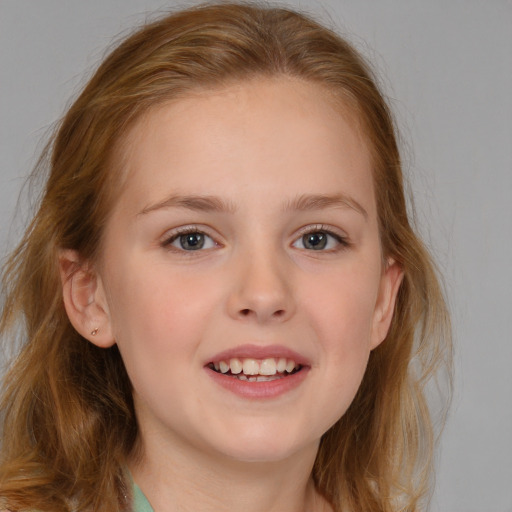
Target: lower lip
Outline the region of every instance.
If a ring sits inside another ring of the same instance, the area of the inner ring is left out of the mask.
[[[282,378],[270,381],[254,382],[239,380],[238,378],[219,373],[205,366],[205,369],[213,380],[221,386],[231,392],[241,397],[251,399],[268,399],[277,397],[285,394],[296,388],[303,382],[307,375],[309,368],[303,366],[300,371]]]

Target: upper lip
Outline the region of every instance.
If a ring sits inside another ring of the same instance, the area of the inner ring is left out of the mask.
[[[284,358],[293,360],[296,363],[302,366],[310,366],[308,359],[304,356],[289,348],[281,345],[264,345],[246,344],[225,350],[216,354],[206,361],[206,365],[216,362],[223,361],[227,361],[233,358],[243,359],[248,358],[256,359],[260,360],[268,358]]]

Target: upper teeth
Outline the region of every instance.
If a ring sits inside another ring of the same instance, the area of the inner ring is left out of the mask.
[[[226,373],[230,370],[232,374],[257,375],[263,375],[268,376],[286,372],[290,373],[299,366],[297,364],[294,360],[283,358],[268,358],[260,360],[251,358],[234,358],[227,360],[223,360],[213,363],[214,368],[222,373]]]

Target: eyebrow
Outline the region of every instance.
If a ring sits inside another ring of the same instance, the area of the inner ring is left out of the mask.
[[[168,208],[183,208],[195,211],[225,213],[232,213],[236,212],[236,206],[232,203],[215,196],[189,195],[173,195],[161,201],[145,207],[138,215],[143,215],[158,210]],[[283,211],[308,211],[319,210],[327,208],[350,208],[359,213],[367,220],[368,214],[364,207],[357,201],[349,196],[344,194],[327,195],[319,194],[303,194],[287,202],[284,207]]]
[[[300,211],[318,210],[328,208],[350,208],[361,214],[367,221],[368,217],[368,214],[365,208],[357,201],[353,198],[345,194],[324,195],[320,194],[316,194],[306,195],[308,194],[298,196],[286,204],[284,210],[287,211],[293,210]]]
[[[209,212],[224,212],[233,213],[236,209],[233,204],[215,196],[181,195],[173,195],[160,202],[145,207],[139,214],[140,215],[146,214],[158,210],[168,208],[183,208],[196,211]]]

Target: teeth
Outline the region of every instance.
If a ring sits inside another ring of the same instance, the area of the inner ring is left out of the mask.
[[[260,366],[256,360],[248,358],[249,359],[244,359],[243,364],[243,373],[246,375],[255,375],[259,374]]]
[[[229,364],[231,371],[232,374],[238,374],[242,372],[243,366],[242,362],[238,358],[234,358],[230,360]]]
[[[283,376],[273,375],[274,376],[269,376],[259,375],[261,376],[257,376],[256,379],[259,382],[264,382],[276,380],[283,378]]]
[[[213,363],[213,368],[217,371],[225,374],[229,372],[233,375],[237,375],[242,380],[248,380],[241,377],[256,376],[270,377],[287,372],[290,373],[301,367],[293,360],[284,358],[267,358],[260,360],[249,358],[239,359],[241,358],[231,358],[233,359],[219,361]],[[256,379],[248,379],[253,381]]]
[[[277,372],[282,373],[286,370],[287,360],[284,358],[279,358],[277,362],[276,368]]]
[[[277,374],[276,373],[276,363],[275,359],[271,358],[270,358],[262,360],[260,365],[259,372],[260,375],[268,376]]]

